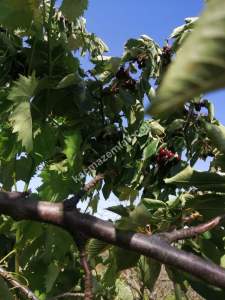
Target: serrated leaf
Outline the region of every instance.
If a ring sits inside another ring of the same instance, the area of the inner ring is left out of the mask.
[[[79,17],[83,15],[84,11],[87,9],[88,5],[88,0],[63,0],[62,4],[60,8],[60,9],[65,17],[69,19],[68,20],[73,22],[74,21]]]
[[[159,142],[158,138],[157,140],[152,140],[147,146],[144,150],[143,155],[143,159],[145,160],[151,157],[156,153]]]
[[[153,210],[163,207],[165,207],[163,208],[167,207],[167,204],[164,202],[160,200],[155,199],[143,198],[142,201],[145,206],[149,209],[151,210],[152,208]]]
[[[82,138],[79,130],[76,130],[76,131],[66,134],[65,135],[65,147],[64,152],[67,158],[70,165],[72,166],[74,163],[78,155],[80,150],[80,146],[82,141]]]
[[[33,146],[32,129],[32,120],[30,108],[30,103],[26,102],[21,102],[23,103],[18,104],[12,113],[10,117],[10,121],[13,127],[13,131],[14,133],[18,132],[18,140],[22,142],[22,144],[28,152],[32,150]]]
[[[39,4],[40,0],[10,0],[12,1],[5,0],[1,0],[0,3],[0,24],[8,27],[14,29],[19,27],[22,28],[29,28],[31,24],[32,19],[34,19],[37,17]]]
[[[77,188],[72,178],[66,176],[62,173],[58,173],[57,171],[45,170],[43,170],[40,176],[43,182],[41,186],[38,189],[39,194],[41,198],[54,202],[57,201],[64,199]]]
[[[216,0],[214,1],[209,1],[203,14],[199,19],[196,24],[195,30],[191,33],[177,53],[175,61],[171,64],[159,90],[158,97],[154,102],[150,109],[150,113],[154,115],[164,114],[176,110],[178,106],[182,106],[185,102],[202,93],[221,88],[225,86],[225,33],[224,29],[225,25],[225,4],[224,0]]]
[[[30,104],[34,95],[38,82],[34,75],[27,77],[20,75],[19,79],[15,82],[13,87],[11,88],[8,99],[14,102],[14,108],[10,116],[10,121],[13,128],[13,132],[18,132],[18,140],[20,140],[27,151],[31,151],[33,147],[32,128],[32,118],[31,113]]]
[[[225,127],[221,124],[217,125],[206,122],[205,122],[204,126],[206,131],[207,136],[210,138],[216,148],[217,148],[223,153],[225,153]]]
[[[103,252],[110,247],[110,245],[102,241],[95,239],[91,239],[88,244],[87,248],[87,252],[90,258],[94,258],[95,257],[101,253]]]
[[[165,183],[168,184],[174,184],[180,187],[189,187],[194,186],[201,190],[215,191],[220,192],[225,192],[225,176],[210,172],[200,172],[196,171],[189,166],[174,176],[170,178],[165,179]]]

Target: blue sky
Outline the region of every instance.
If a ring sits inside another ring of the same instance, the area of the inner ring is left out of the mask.
[[[197,16],[202,10],[204,4],[203,0],[187,0],[189,1],[172,0],[168,1],[164,0],[159,0],[155,1],[151,0],[144,0],[140,1],[130,0],[115,0],[99,1],[89,0],[89,7],[85,15],[87,22],[87,26],[88,30],[92,31],[101,37],[107,44],[109,46],[111,55],[121,55],[125,41],[129,38],[133,37],[137,37],[142,34],[146,34],[155,39],[158,43],[162,45],[164,41],[170,34],[175,27],[181,25],[186,17]]]

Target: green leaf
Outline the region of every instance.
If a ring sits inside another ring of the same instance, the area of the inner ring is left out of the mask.
[[[147,289],[148,288],[151,291],[153,291],[155,284],[160,274],[161,268],[161,263],[151,258],[148,258],[144,256],[141,256],[139,263],[140,273],[140,278],[143,283]]]
[[[199,172],[194,170],[189,166],[188,166],[179,173],[174,176],[170,178],[165,179],[165,183],[168,184],[174,184],[180,187],[189,187],[194,186],[202,190],[210,191],[225,192],[225,176],[210,172]]]
[[[88,5],[88,0],[63,0],[62,4],[60,8],[63,14],[68,20],[73,22],[74,21],[79,17],[83,15],[84,11],[87,9]]]
[[[147,146],[144,150],[143,155],[143,159],[145,160],[151,157],[156,153],[159,142],[158,138],[157,140],[152,140]]]
[[[88,244],[87,248],[87,252],[90,258],[94,258],[98,255],[103,252],[110,247],[110,245],[102,241],[95,239],[91,239]]]
[[[225,4],[224,0],[209,1],[203,14],[199,19],[196,24],[195,30],[191,33],[177,53],[176,59],[169,68],[160,88],[157,99],[154,102],[150,109],[150,113],[154,115],[164,114],[170,111],[175,111],[178,107],[183,105],[187,101],[202,93],[221,88],[225,86],[225,33],[224,29],[225,25]]]
[[[54,154],[57,150],[57,141],[58,133],[56,129],[51,127],[46,124],[47,125],[42,125],[34,134],[34,144],[33,151],[36,155],[36,159],[44,160],[54,155]],[[48,141],[47,143],[45,142]]]
[[[78,83],[82,80],[81,79],[79,75],[75,73],[71,73],[73,74],[69,74],[62,79],[58,84],[56,87],[58,89],[65,88]]]
[[[129,216],[129,212],[127,208],[122,205],[116,205],[118,206],[113,206],[106,209],[108,210],[119,215],[124,217],[128,217]]]
[[[22,180],[25,182],[29,182],[32,176],[34,171],[35,171],[35,166],[34,168],[32,160],[30,157],[24,158],[26,157],[23,157],[18,160],[16,160],[15,164],[16,180]]]
[[[115,282],[118,276],[118,271],[117,273],[116,265],[114,261],[114,259],[111,259],[110,263],[107,268],[104,274],[103,281],[104,281],[104,285],[107,287],[111,287],[115,285]]]
[[[159,122],[155,121],[153,121],[149,123],[149,127],[151,128],[151,132],[155,137],[155,135],[160,136],[164,135],[165,131],[164,127],[159,124]]]
[[[74,132],[69,133],[65,135],[65,147],[64,152],[67,158],[70,165],[73,166],[77,157],[80,152],[80,147],[82,140],[82,138],[79,130],[75,130]]]
[[[33,146],[32,131],[32,120],[30,108],[30,103],[26,102],[23,102],[18,104],[12,113],[10,117],[10,121],[12,125],[14,134],[16,131],[18,134],[18,140],[21,140],[22,144],[28,152],[32,150]]]
[[[31,113],[30,104],[34,95],[38,82],[34,75],[27,77],[20,75],[19,79],[15,82],[13,87],[12,87],[8,97],[9,100],[13,101],[14,108],[10,116],[10,121],[13,128],[13,132],[18,132],[18,140],[21,140],[23,145],[27,151],[31,151],[33,147],[32,128],[32,118]]]
[[[165,208],[167,207],[167,204],[164,202],[160,200],[155,199],[143,198],[142,201],[145,206],[149,209],[152,210],[152,209],[154,210],[162,207]]]
[[[219,215],[225,211],[225,195],[223,194],[210,193],[208,194],[198,195],[194,195],[188,194],[185,198],[185,206],[187,209],[191,208],[198,211],[204,218],[204,220],[212,218],[215,216]]]
[[[207,300],[216,299],[220,300],[224,300],[225,296],[225,291],[219,288],[212,286],[209,285],[201,281],[186,273],[181,273],[185,278],[194,290],[201,296],[205,299]],[[180,273],[179,271],[176,272]]]
[[[13,29],[20,27],[21,28],[29,28],[31,24],[32,19],[36,19],[36,18],[38,14],[39,0],[9,0],[11,1],[5,0],[1,0],[0,3],[0,24],[4,26],[6,26]]]
[[[60,270],[56,263],[52,262],[48,267],[47,273],[45,279],[46,292],[49,293],[51,291],[54,284],[59,274]]]
[[[38,189],[39,194],[41,198],[54,202],[54,201],[58,201],[66,198],[69,194],[74,192],[75,191],[77,187],[72,178],[68,176],[68,172],[66,177],[63,173],[58,173],[57,171],[53,170],[53,171],[44,169],[46,170],[42,171],[40,176],[43,182],[43,183]]]
[[[210,138],[216,148],[217,147],[221,152],[225,153],[225,127],[221,124],[217,125],[206,122],[204,123],[207,136]]]
[[[140,204],[132,211],[130,212],[129,217],[123,217],[120,221],[119,219],[117,227],[119,228],[129,230],[135,230],[139,227],[144,227],[151,222],[151,214],[144,204]]]
[[[130,268],[134,267],[137,263],[140,257],[140,254],[127,250],[121,249],[123,248],[114,247],[113,250],[113,255],[115,258],[116,263],[117,267],[117,271],[119,271]]]
[[[9,300],[13,300],[14,298],[9,289],[6,283],[2,278],[1,276],[0,279],[0,299]]]

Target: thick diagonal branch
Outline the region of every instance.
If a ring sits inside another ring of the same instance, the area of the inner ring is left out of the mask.
[[[0,192],[0,213],[9,215],[17,220],[28,219],[57,225],[69,231],[74,236],[78,231],[84,234],[88,237],[95,238],[106,242],[153,258],[163,263],[174,267],[189,273],[206,282],[225,289],[225,270],[217,265],[200,257],[175,248],[169,244],[167,240],[158,235],[149,236],[141,233],[134,233],[116,229],[113,223],[105,221],[90,215],[82,214],[77,211],[64,211],[62,203],[39,202],[10,193]]]
[[[37,300],[39,299],[34,295],[32,291],[27,288],[27,287],[23,285],[16,279],[7,271],[4,268],[0,267],[0,276],[12,286],[12,287],[17,289],[22,295],[26,297],[26,299]]]

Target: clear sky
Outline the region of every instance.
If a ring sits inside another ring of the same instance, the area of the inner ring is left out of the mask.
[[[111,55],[121,55],[124,43],[127,39],[140,36],[142,34],[146,34],[156,40],[159,44],[163,44],[164,41],[170,34],[175,27],[181,25],[186,17],[197,16],[202,10],[204,4],[203,0],[190,0],[186,1],[174,0],[159,0],[155,1],[151,0],[144,0],[140,1],[132,0],[109,0],[105,1],[101,0],[89,0],[89,7],[85,15],[87,22],[87,28],[101,37],[106,43],[109,46]]]

